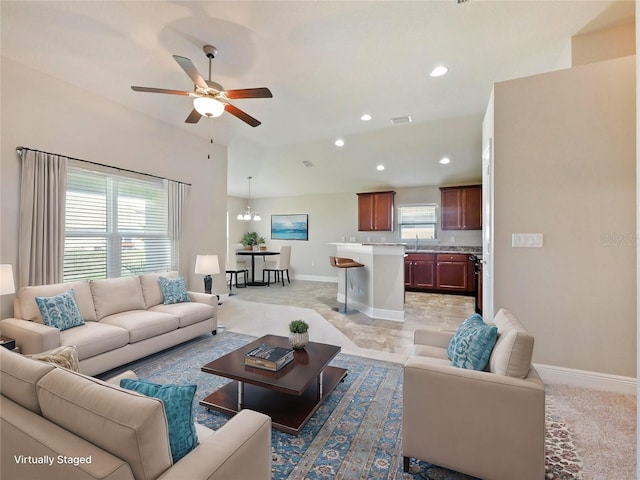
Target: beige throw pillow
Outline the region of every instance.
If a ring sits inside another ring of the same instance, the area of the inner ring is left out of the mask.
[[[77,346],[64,346],[58,348],[37,354],[29,355],[27,356],[30,358],[53,364],[79,373],[79,364]]]

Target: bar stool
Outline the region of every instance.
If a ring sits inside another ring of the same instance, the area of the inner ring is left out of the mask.
[[[338,308],[337,311],[344,314],[356,312],[354,311],[349,311],[347,304],[348,282],[348,270],[351,268],[359,268],[364,267],[364,265],[349,258],[330,256],[329,258],[331,266],[336,268],[340,268],[344,269],[345,273],[345,280],[344,303],[343,307]]]

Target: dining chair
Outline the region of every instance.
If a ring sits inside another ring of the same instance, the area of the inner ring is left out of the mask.
[[[265,281],[265,272],[267,285],[268,287],[270,284],[271,272],[275,273],[275,282],[282,280],[282,285],[285,286],[284,279],[284,273],[286,272],[288,284],[290,282],[289,272],[290,264],[291,246],[281,246],[279,252],[280,252],[275,262],[266,262],[263,271],[263,281]]]
[[[248,276],[249,272],[246,261],[240,258],[236,255],[236,251],[243,248],[243,244],[233,244],[227,263],[225,273],[229,275],[229,291],[231,295],[234,276],[236,289],[240,287],[238,280],[238,276],[240,273],[243,277],[243,287],[247,287]]]

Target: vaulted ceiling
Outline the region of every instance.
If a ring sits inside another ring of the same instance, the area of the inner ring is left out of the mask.
[[[229,195],[247,196],[249,175],[253,198],[447,184],[478,180],[481,175],[481,123],[493,83],[570,66],[571,36],[634,20],[634,2],[545,0],[529,1],[454,0],[422,1],[208,1],[140,1],[44,2],[4,0],[1,5],[2,55],[152,117],[228,147]],[[171,55],[188,56],[206,79],[209,62],[201,48],[207,43],[216,46],[219,52],[213,63],[212,79],[227,89],[269,86],[274,98],[235,100],[235,105],[263,122],[258,128],[251,127],[227,113],[213,120],[203,119],[196,125],[183,122],[193,107],[188,97],[132,92],[131,84],[192,91],[193,84]],[[429,72],[439,64],[449,67],[447,75],[431,79]],[[391,119],[410,116],[412,122],[393,125]],[[345,141],[343,148],[333,145],[337,137]],[[368,122],[359,119],[365,112],[373,117]],[[443,156],[450,159],[448,166],[438,163]]]

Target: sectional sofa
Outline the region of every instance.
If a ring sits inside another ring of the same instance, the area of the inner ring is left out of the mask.
[[[271,478],[271,421],[268,416],[249,410],[242,410],[215,432],[203,426],[194,424],[199,444],[174,463],[172,458],[166,405],[160,400],[118,387],[120,378],[113,379],[115,385],[63,368],[28,358],[0,347],[0,380],[1,444],[0,477],[4,479],[127,480],[266,480]],[[121,376],[136,378],[130,370]]]
[[[14,301],[14,317],[0,320],[0,328],[3,336],[15,339],[20,352],[25,355],[43,352],[62,346],[73,345],[77,346],[80,370],[84,374],[95,375],[186,341],[207,333],[215,334],[217,327],[217,296],[195,292],[188,292],[188,299],[179,303],[165,304],[159,277],[177,278],[177,271],[159,274],[145,274],[136,276],[24,287],[19,290]],[[35,297],[48,298],[72,290],[83,324],[62,330],[45,324]]]

